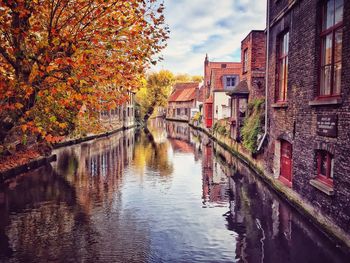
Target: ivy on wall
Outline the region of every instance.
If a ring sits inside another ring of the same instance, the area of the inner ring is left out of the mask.
[[[244,147],[253,153],[256,153],[258,146],[258,142],[259,134],[263,133],[264,117],[264,99],[255,99],[248,103],[248,115],[245,120],[243,126],[241,130],[242,138],[242,143]]]

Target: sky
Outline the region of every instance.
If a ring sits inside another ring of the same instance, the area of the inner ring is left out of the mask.
[[[266,21],[266,0],[164,0],[166,9],[165,12],[166,22],[170,28],[170,38],[168,41],[168,46],[162,53],[164,60],[156,66],[153,70],[167,69],[175,73],[187,73],[193,75],[203,75],[203,62],[207,52],[210,61],[235,61],[240,62],[240,48],[241,42],[251,30],[261,30],[265,29]]]

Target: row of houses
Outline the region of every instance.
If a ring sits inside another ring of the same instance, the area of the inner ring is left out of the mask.
[[[265,30],[253,30],[241,41],[241,62],[211,62],[206,55],[204,63],[204,82],[200,86],[196,100],[200,104],[202,119],[201,127],[212,133],[216,122],[220,122],[230,129],[229,137],[233,142],[241,146],[242,138],[242,127],[247,119],[251,104],[262,99],[264,103],[264,120],[256,143],[257,148],[253,158],[271,179],[282,184],[284,190],[303,202],[302,206],[315,216],[318,221],[330,226],[331,231],[350,243],[350,87],[350,1],[336,0],[267,0],[267,26]],[[172,110],[177,112],[176,103],[172,101]]]

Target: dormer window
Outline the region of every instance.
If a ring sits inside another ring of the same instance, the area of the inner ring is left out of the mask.
[[[226,82],[225,80],[226,84],[226,88],[234,88],[232,87],[236,86],[237,82],[237,76],[226,76],[225,78]]]

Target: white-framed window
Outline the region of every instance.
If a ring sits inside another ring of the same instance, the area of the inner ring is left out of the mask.
[[[232,88],[238,84],[238,77],[236,76],[226,76],[225,79],[225,87],[228,89]]]

